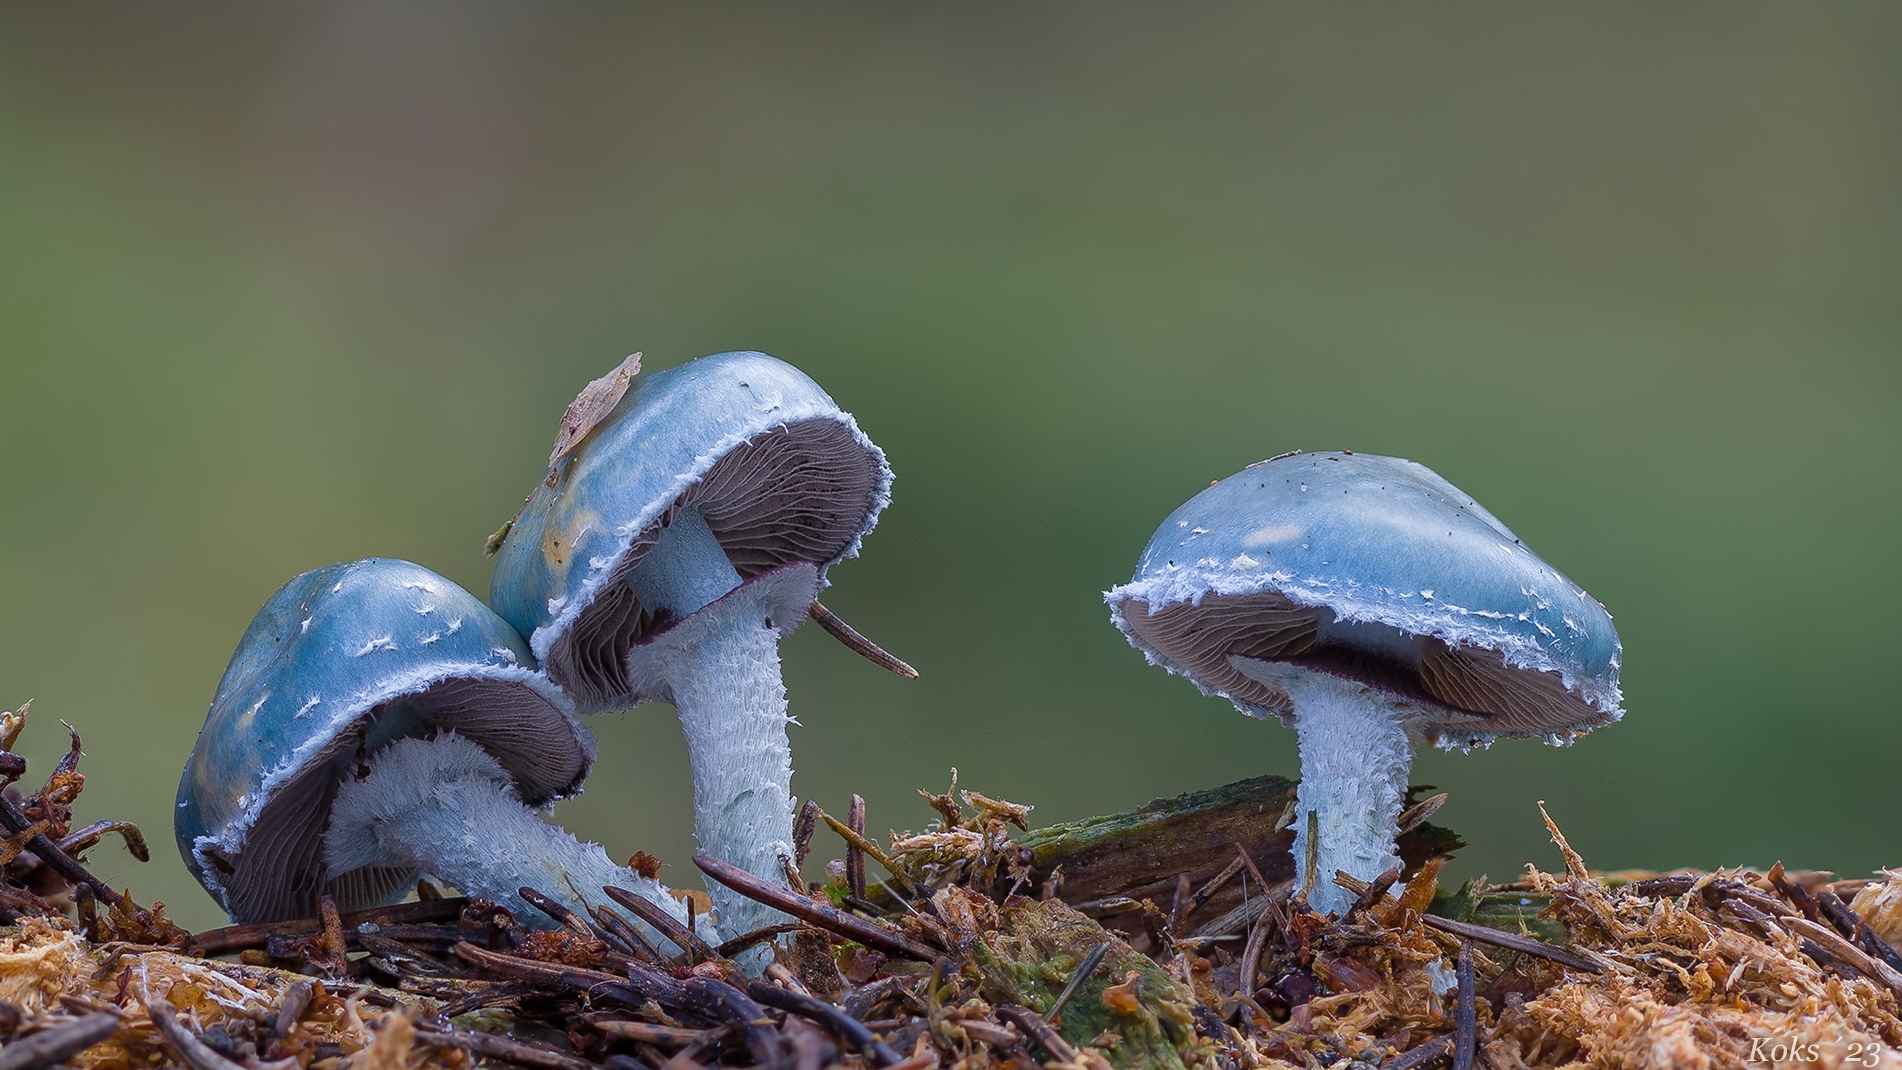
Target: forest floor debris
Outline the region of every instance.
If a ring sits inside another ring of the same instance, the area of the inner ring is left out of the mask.
[[[585,918],[548,905],[553,930],[422,884],[415,902],[352,914],[190,933],[93,879],[82,859],[107,830],[143,847],[136,830],[113,822],[70,833],[71,806],[83,786],[75,747],[39,792],[19,793],[25,762],[0,749],[8,793],[0,851],[0,1070],[188,1066],[196,1070],[407,1070],[508,1064],[545,1070],[877,1067],[904,1070],[1264,1070],[1285,1067],[1849,1067],[1902,1065],[1902,958],[1890,944],[1902,926],[1902,874],[1843,882],[1810,872],[1591,873],[1547,817],[1564,866],[1505,884],[1440,888],[1438,874],[1457,837],[1425,822],[1440,796],[1411,810],[1401,845],[1405,866],[1372,882],[1338,879],[1357,899],[1340,918],[1314,915],[1291,886],[1289,782],[1267,776],[1069,825],[1029,829],[1028,808],[955,788],[925,797],[938,819],[922,832],[868,837],[862,801],[840,822],[809,804],[794,834],[801,854],[774,883],[701,858],[703,873],[791,915],[771,931],[710,948],[681,931],[650,940],[630,918],[610,909]],[[797,869],[821,825],[839,831],[842,857],[810,886]],[[768,940],[779,950],[763,977],[746,976],[731,957]],[[0,744],[11,746],[25,712],[0,719]]]

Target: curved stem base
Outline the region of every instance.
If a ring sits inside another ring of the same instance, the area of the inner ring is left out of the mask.
[[[509,775],[482,747],[450,732],[431,739],[403,738],[375,753],[368,777],[343,783],[338,792],[325,838],[325,861],[332,877],[366,865],[413,865],[471,896],[498,903],[531,929],[558,924],[521,898],[517,889],[529,886],[585,914],[591,906],[612,903],[600,890],[610,884],[633,890],[685,923],[687,909],[658,882],[613,863],[598,844],[582,843],[562,829],[547,822],[517,799]]]

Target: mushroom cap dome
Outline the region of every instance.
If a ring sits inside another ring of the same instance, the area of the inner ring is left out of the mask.
[[[1361,680],[1406,701],[1416,727],[1461,741],[1582,731],[1621,717],[1618,677],[1621,648],[1609,615],[1601,604],[1535,554],[1485,508],[1423,465],[1397,458],[1333,452],[1287,454],[1256,464],[1211,486],[1170,514],[1145,548],[1133,580],[1106,593],[1113,621],[1148,658],[1255,716],[1286,716],[1293,710],[1285,690],[1236,668],[1235,657],[1277,663],[1287,672],[1319,671]]]
[[[315,569],[292,579],[268,600],[247,629],[218,687],[211,708],[181,779],[175,813],[176,840],[193,874],[237,920],[262,921],[315,916],[320,894],[332,894],[346,911],[379,904],[408,885],[415,867],[364,867],[330,879],[323,859],[322,836],[338,784],[391,739],[451,730],[482,745],[509,772],[524,803],[535,807],[577,791],[594,759],[594,739],[574,716],[568,698],[540,673],[522,639],[474,596],[442,576],[407,561],[369,559]]]
[[[821,585],[826,567],[854,554],[888,500],[892,475],[882,452],[811,378],[783,361],[755,351],[711,355],[635,379],[620,402],[535,489],[499,551],[489,598],[499,613],[524,635],[552,678],[571,694],[584,714],[622,708],[656,697],[646,681],[629,678],[625,660],[634,643],[648,639],[658,624],[624,583],[678,506],[698,508],[742,580],[799,562],[816,566]],[[781,624],[789,632],[803,618]]]

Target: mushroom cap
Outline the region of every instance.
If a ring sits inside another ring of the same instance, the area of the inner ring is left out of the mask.
[[[1570,735],[1620,718],[1620,643],[1605,607],[1531,551],[1492,514],[1431,470],[1411,461],[1372,454],[1296,453],[1270,459],[1214,484],[1174,511],[1147,544],[1133,580],[1106,593],[1113,621],[1147,658],[1257,717],[1293,713],[1286,689],[1237,668],[1235,657],[1272,663],[1277,673],[1326,672],[1363,681],[1403,701],[1414,729],[1466,744],[1502,735]]]
[[[449,729],[482,745],[509,771],[523,802],[535,807],[577,791],[594,759],[593,737],[575,717],[569,700],[539,671],[520,636],[475,597],[440,575],[404,560],[370,559],[318,568],[294,578],[265,603],[245,633],[223,677],[180,783],[175,818],[176,839],[191,871],[235,919],[261,921],[315,916],[320,894],[331,894],[345,910],[377,905],[407,886],[415,867],[366,866],[330,879],[321,842],[338,784],[389,740]]]
[[[758,352],[728,352],[636,378],[620,402],[535,489],[499,551],[489,598],[499,613],[525,637],[551,677],[570,693],[583,714],[628,707],[659,695],[652,681],[630,678],[625,663],[633,644],[652,639],[658,623],[622,581],[641,559],[677,506],[697,506],[743,581],[801,561],[816,566],[821,586],[827,566],[854,555],[888,500],[892,476],[883,453],[812,379],[783,361]],[[795,613],[780,625],[787,633],[804,619]]]

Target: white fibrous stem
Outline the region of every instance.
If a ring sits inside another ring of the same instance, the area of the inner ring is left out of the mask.
[[[479,744],[450,732],[432,739],[406,738],[389,743],[372,757],[368,777],[345,781],[337,793],[325,839],[325,862],[332,878],[366,865],[414,866],[470,896],[499,904],[529,927],[546,928],[559,924],[519,897],[519,888],[530,887],[586,915],[590,907],[612,904],[601,889],[610,885],[627,889],[662,907],[684,924],[689,920],[685,906],[658,882],[613,863],[599,845],[581,842],[561,828],[550,824],[518,799],[509,773]]]
[[[1308,904],[1319,913],[1345,912],[1356,897],[1333,882],[1337,870],[1367,882],[1399,864],[1395,840],[1414,750],[1401,715],[1387,695],[1352,680],[1280,664],[1236,657],[1230,663],[1245,674],[1284,690],[1293,701],[1301,767],[1293,848],[1297,889],[1308,889]],[[1315,831],[1313,877],[1308,869],[1310,823]]]
[[[791,748],[787,734],[788,710],[777,650],[782,634],[802,619],[817,589],[817,570],[809,565],[789,565],[742,583],[696,510],[682,508],[627,582],[645,606],[680,620],[650,643],[637,645],[629,655],[630,677],[664,679],[681,718],[693,777],[696,836],[703,853],[776,883],[783,883],[781,858],[792,858]],[[708,888],[719,930],[729,939],[789,919],[784,915],[715,883]]]
[[[782,884],[780,857],[792,858],[791,750],[787,732],[787,702],[778,660],[779,631],[765,624],[772,612],[772,592],[748,584],[676,628],[661,669],[671,688],[685,736],[693,781],[696,838],[705,854]],[[718,926],[728,939],[789,918],[714,882],[707,886]]]
[[[1376,693],[1358,683],[1321,673],[1310,673],[1305,684],[1292,691],[1301,764],[1294,851],[1297,867],[1297,889],[1310,886],[1307,870],[1310,813],[1316,828],[1315,866],[1308,904],[1319,913],[1344,912],[1356,897],[1333,882],[1337,870],[1367,882],[1399,864],[1395,839],[1414,748],[1403,726]]]

